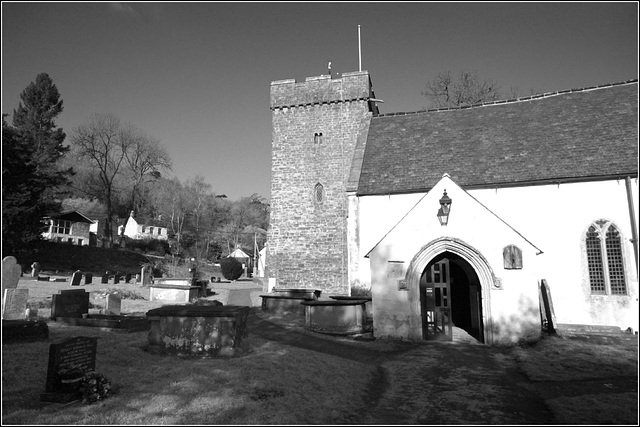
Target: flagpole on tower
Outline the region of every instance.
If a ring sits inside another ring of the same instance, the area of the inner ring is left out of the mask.
[[[358,25],[358,41],[359,59],[359,71],[362,71],[361,62],[361,44],[360,29],[360,25]]]

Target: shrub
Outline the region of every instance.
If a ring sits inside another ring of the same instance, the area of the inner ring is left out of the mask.
[[[228,280],[236,280],[241,277],[244,272],[242,265],[237,259],[233,258],[226,258],[221,260],[220,259],[220,263],[223,276]]]

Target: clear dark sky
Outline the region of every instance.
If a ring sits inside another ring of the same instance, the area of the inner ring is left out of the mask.
[[[586,87],[638,78],[638,3],[412,3],[344,2],[320,3],[18,3],[2,2],[2,112],[11,114],[18,104],[20,92],[42,72],[48,73],[60,91],[65,108],[57,123],[69,135],[93,113],[113,113],[161,141],[174,161],[174,173],[182,182],[201,174],[217,194],[225,193],[232,200],[255,193],[270,197],[271,114],[269,108],[269,86],[272,81],[326,74],[329,59],[334,73],[358,71],[358,24],[361,28],[362,70],[369,70],[382,113],[420,110],[428,104],[421,93],[426,83],[444,70],[471,69],[505,89],[515,87],[525,94]]]

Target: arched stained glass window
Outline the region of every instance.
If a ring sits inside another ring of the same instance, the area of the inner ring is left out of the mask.
[[[602,294],[627,295],[627,290],[624,269],[623,257],[621,240],[619,231],[614,224],[605,220],[598,220],[588,228],[585,238],[585,243],[589,275],[590,286],[592,294]]]

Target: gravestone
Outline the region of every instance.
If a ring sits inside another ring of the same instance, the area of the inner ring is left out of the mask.
[[[140,281],[140,274],[136,274],[135,277],[135,283],[139,283]]]
[[[82,272],[79,270],[78,270],[74,272],[71,278],[70,285],[73,286],[79,286],[81,282],[82,276]]]
[[[59,294],[55,294],[52,296],[51,317],[54,320],[59,317],[63,317],[80,318],[89,311],[89,293],[82,289],[76,289],[74,290],[61,290]]]
[[[3,298],[2,315],[2,320],[24,320],[28,299],[29,289],[24,289],[5,289]]]
[[[38,262],[34,262],[31,266],[32,267],[31,276],[36,278],[39,276],[40,270],[40,265]]]
[[[132,276],[133,275],[129,273],[125,275],[125,283],[130,283]]]
[[[8,256],[3,259],[2,264],[2,291],[4,296],[4,289],[12,289],[17,287],[19,279],[22,273],[21,267],[17,262],[16,258],[12,256]]]
[[[121,315],[121,298],[117,294],[109,293],[106,298],[106,305],[105,310],[107,315]]]
[[[86,273],[85,276],[85,285],[92,284],[93,273]]]
[[[146,266],[141,269],[141,278],[142,284],[143,286],[151,284],[151,268]]]
[[[76,400],[78,396],[78,388],[83,375],[90,371],[95,371],[95,364],[97,348],[97,338],[93,337],[84,337],[80,336],[50,345],[45,393],[41,394],[41,400],[43,401],[64,403]]]
[[[122,276],[121,274],[116,272],[114,276],[114,282],[112,283],[117,284],[121,281]]]
[[[109,278],[109,272],[105,272],[105,273],[101,278],[101,284],[108,284]]]

